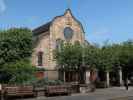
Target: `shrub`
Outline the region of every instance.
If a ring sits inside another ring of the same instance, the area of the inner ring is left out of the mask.
[[[14,63],[15,62],[8,64],[10,65],[6,64],[5,63],[6,68],[5,66],[4,69],[7,73],[8,70],[8,75],[12,76],[10,77],[12,78],[10,78],[8,83],[11,84],[27,84],[31,82],[33,79],[34,81],[35,76],[34,76],[36,68],[35,70],[35,67],[32,66],[28,60],[20,60],[22,61],[18,61]]]
[[[48,85],[60,85],[64,83],[60,80],[53,80],[43,79],[39,79],[41,80],[37,80],[32,84],[36,87],[44,87]]]

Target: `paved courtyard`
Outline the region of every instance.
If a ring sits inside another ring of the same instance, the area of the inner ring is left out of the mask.
[[[114,87],[112,88],[102,89],[98,89],[94,92],[93,93],[79,94],[73,94],[72,96],[68,96],[54,97],[47,97],[49,98],[43,97],[39,97],[32,99],[23,99],[26,100],[133,100],[133,87],[130,87],[128,91],[126,91],[124,87]]]

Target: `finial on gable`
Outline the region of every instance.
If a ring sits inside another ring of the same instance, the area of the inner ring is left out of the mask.
[[[64,14],[66,18],[67,24],[68,25],[70,25],[71,27],[72,23],[72,17],[73,17],[70,9],[68,9],[70,8],[66,9],[65,14]]]
[[[67,10],[66,8],[65,15],[72,15],[71,9],[69,7]]]

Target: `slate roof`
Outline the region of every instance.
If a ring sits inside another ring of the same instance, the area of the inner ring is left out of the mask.
[[[33,32],[33,36],[35,36],[45,32],[49,31],[50,26],[52,22],[52,21],[49,22],[37,28],[32,31]]]

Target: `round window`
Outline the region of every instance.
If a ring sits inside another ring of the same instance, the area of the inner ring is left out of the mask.
[[[68,40],[72,39],[73,34],[73,30],[69,27],[66,27],[64,30],[64,36],[66,40]]]

